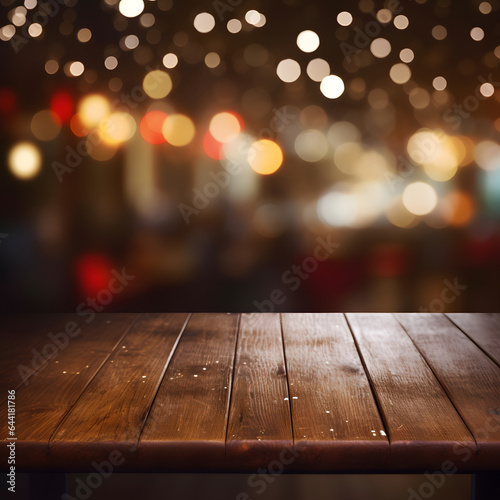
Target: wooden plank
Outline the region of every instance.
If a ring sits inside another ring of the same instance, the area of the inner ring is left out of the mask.
[[[242,314],[237,349],[227,435],[226,450],[227,456],[250,468],[255,468],[272,460],[280,460],[280,455],[292,449],[293,441],[288,389],[282,340],[280,318],[278,314]]]
[[[49,449],[50,459],[53,466],[62,466],[70,461],[72,468],[86,469],[94,461],[109,460],[112,453],[118,453],[124,462],[124,467],[131,466],[135,460],[139,436],[171,356],[188,318],[187,314],[143,314],[128,332],[104,365],[69,412],[51,440]]]
[[[282,314],[285,351],[290,393],[295,448],[299,455],[296,462],[297,468],[325,471],[358,469],[362,470],[375,469],[383,466],[389,447],[385,431],[365,373],[354,342],[344,317],[340,314]]]
[[[16,436],[18,440],[17,451],[17,464],[22,467],[44,467],[47,461],[48,441],[64,417],[85,389],[127,330],[137,320],[137,315],[127,314],[98,314],[93,321],[78,329],[71,329],[75,334],[56,354],[45,363],[44,367],[29,379],[27,385],[22,385],[16,393]],[[2,435],[6,436],[7,409],[5,404],[0,411],[0,421]]]
[[[454,313],[445,315],[494,360],[500,367],[500,314],[486,314]]]
[[[67,325],[73,322],[81,323],[81,319],[75,314],[69,314],[21,315],[6,315],[2,319],[2,325],[0,336],[0,405],[6,400],[7,390],[18,389],[38,370],[42,368],[48,359],[57,354],[59,350],[52,337],[58,337],[60,332],[64,332]]]
[[[427,361],[476,440],[479,452],[476,460],[484,459],[484,465],[497,469],[500,462],[500,368],[476,345],[444,316],[439,314],[395,314],[396,317]]]
[[[445,460],[457,460],[456,446],[476,450],[473,438],[430,368],[394,316],[390,314],[348,314],[347,317],[365,365],[388,431],[391,447],[391,455],[390,466],[396,469],[422,469],[439,468]]]
[[[229,314],[194,314],[188,324],[166,373],[148,418],[139,442],[139,460],[141,466],[153,469],[164,469],[189,470],[217,468],[224,462],[225,444],[234,359],[239,319],[239,315]]]

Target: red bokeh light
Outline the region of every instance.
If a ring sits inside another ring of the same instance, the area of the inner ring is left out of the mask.
[[[72,97],[67,91],[61,90],[53,93],[50,103],[50,107],[51,111],[59,117],[61,121],[65,123],[69,121],[73,115],[74,109],[74,102]]]
[[[4,114],[8,114],[14,111],[16,105],[16,101],[17,101],[15,92],[11,89],[7,88],[0,88],[0,113]]]
[[[166,140],[162,132],[163,125],[168,115],[161,111],[150,111],[144,115],[140,123],[140,133],[144,140],[151,144],[159,144],[166,143]]]
[[[83,296],[95,297],[99,291],[108,288],[111,277],[111,272],[113,268],[113,263],[104,254],[87,254],[78,258],[75,265],[78,288]]]

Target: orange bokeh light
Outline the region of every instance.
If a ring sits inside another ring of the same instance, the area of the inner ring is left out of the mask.
[[[162,144],[167,142],[162,132],[164,123],[168,115],[162,111],[154,110],[156,111],[151,111],[145,114],[140,123],[140,131],[141,135],[145,141],[151,144]]]
[[[71,119],[70,122],[70,126],[71,130],[75,136],[79,137],[83,137],[87,135],[88,131],[81,121],[80,118],[79,114],[75,114]]]
[[[203,139],[203,147],[205,152],[209,157],[213,159],[218,160],[222,159],[223,155],[223,144],[217,141],[208,130]]]
[[[445,214],[444,212],[445,218],[449,225],[457,227],[464,226],[468,224],[474,216],[476,209],[473,198],[467,193],[462,191],[453,191],[447,195],[445,201],[446,205]]]

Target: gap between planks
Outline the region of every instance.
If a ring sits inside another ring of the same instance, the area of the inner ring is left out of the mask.
[[[364,371],[369,383],[370,389],[384,429],[389,445],[391,445],[391,438],[388,424],[376,391],[374,385],[371,375],[366,364],[359,345],[354,333],[353,329],[345,312],[343,315],[354,342],[357,352],[362,364]]]
[[[124,331],[113,347],[94,373],[90,379],[89,379],[77,398],[71,406],[58,424],[49,438],[47,445],[49,449],[51,443],[54,439],[58,431],[65,421],[67,417],[82,397],[88,387],[98,374],[111,356],[125,337],[142,316],[144,314],[138,314],[135,319]]]
[[[158,378],[157,385],[155,389],[155,394],[147,411],[144,419],[137,439],[136,448],[137,449],[139,445],[141,437],[145,427],[151,411],[157,397],[160,388],[168,368],[183,334],[188,324],[192,317],[193,313],[189,313],[173,345],[165,364],[161,374]]]
[[[418,352],[433,374],[436,380],[443,390],[448,398],[451,404],[460,418],[462,422],[474,440],[476,454],[478,452],[479,448],[476,438],[472,430],[464,419],[462,415],[455,404],[452,397],[450,393],[446,387],[441,381],[433,367],[419,347],[414,341],[402,323],[398,319],[397,315],[393,314],[392,315],[415,347]]]

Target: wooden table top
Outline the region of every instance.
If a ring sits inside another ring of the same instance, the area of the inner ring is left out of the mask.
[[[40,315],[3,318],[0,355],[1,395],[0,422],[2,439],[9,437],[7,391],[15,388],[15,431],[18,470],[93,470],[95,462],[110,461],[118,470],[141,471],[276,471],[329,472],[433,471],[448,468],[463,472],[500,470],[500,314],[191,314],[156,314]],[[7,463],[6,446],[2,446],[2,468]]]

